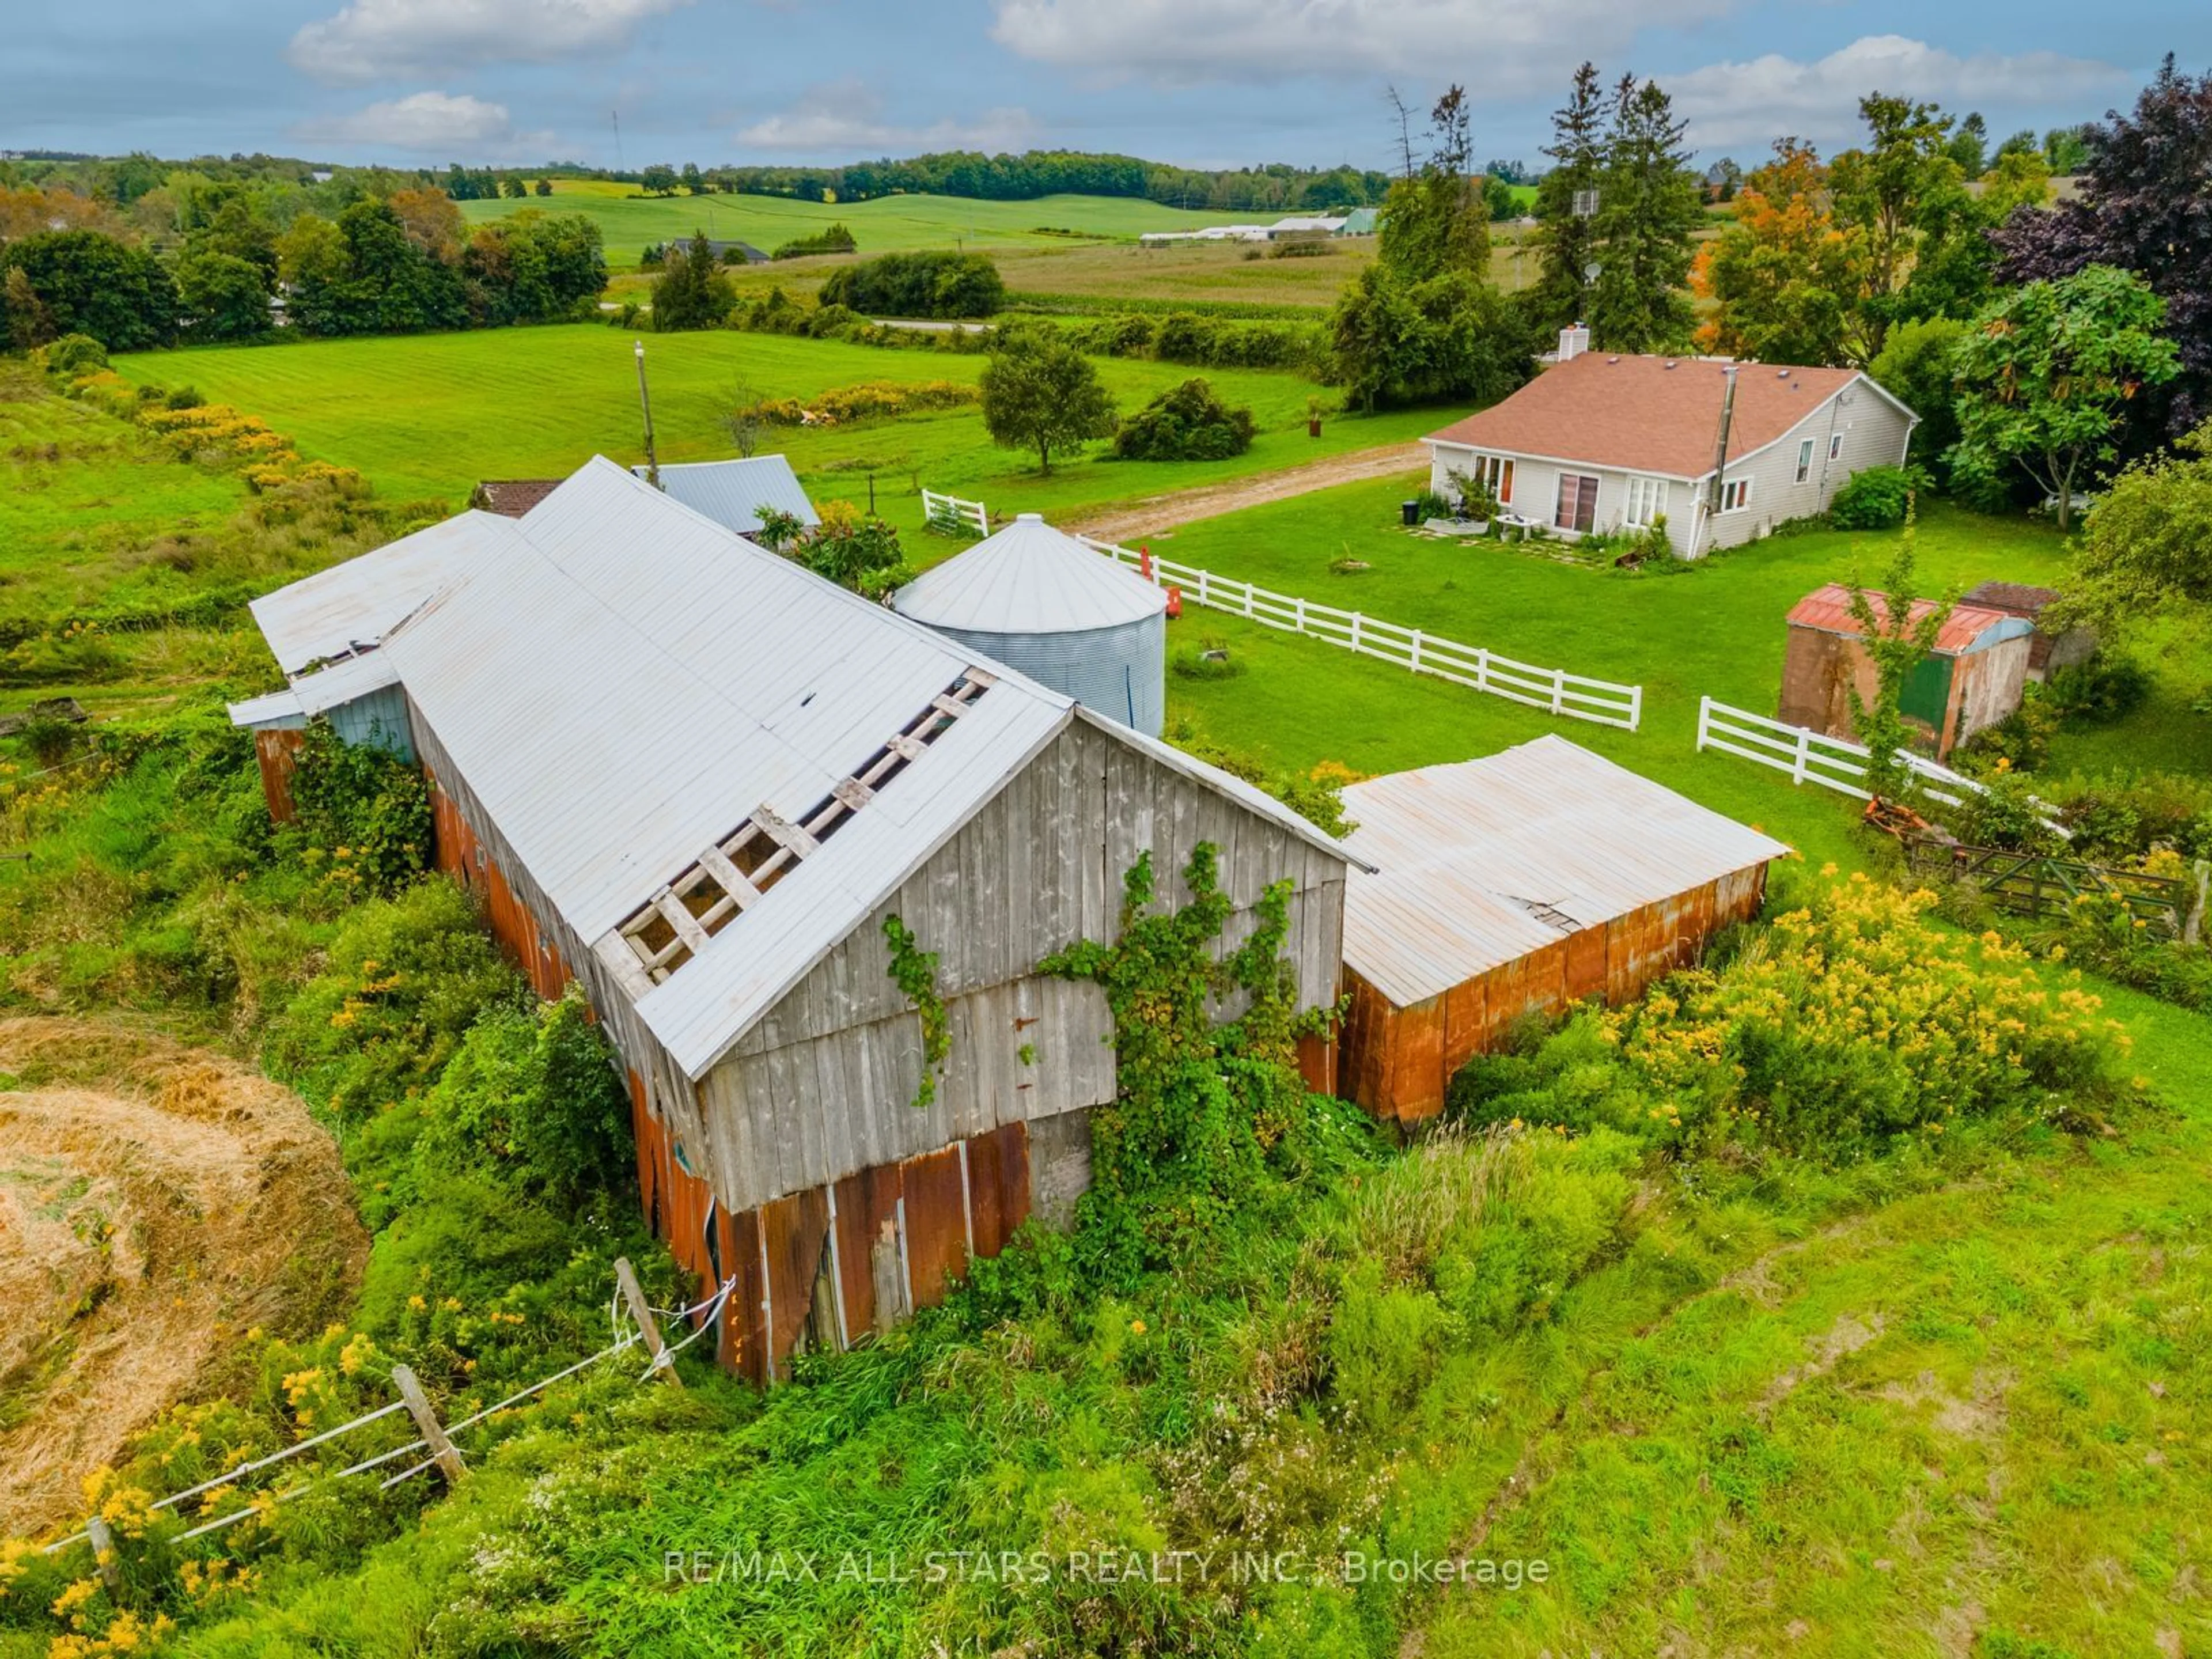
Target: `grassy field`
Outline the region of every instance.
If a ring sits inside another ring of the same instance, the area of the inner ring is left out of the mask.
[[[1351,485],[1192,525],[1151,545],[1176,560],[1544,665],[1644,687],[1644,722],[1638,733],[1565,720],[1212,611],[1187,608],[1171,651],[1208,639],[1226,642],[1248,672],[1220,681],[1170,678],[1170,708],[1220,741],[1301,769],[1329,758],[1368,774],[1468,757],[1555,730],[1729,814],[1785,835],[1815,860],[1856,860],[1852,802],[1733,757],[1694,750],[1699,696],[1771,714],[1778,693],[1789,606],[1830,580],[1880,580],[1897,538],[1827,532],[1777,538],[1673,575],[1628,576],[1487,544],[1465,547],[1408,534],[1396,526],[1395,504],[1418,480],[1403,481]],[[2212,678],[2212,662],[2189,653],[2157,656],[2155,690],[2145,706],[2118,726],[2058,738],[2051,763],[2066,769],[2133,766],[2203,771],[2212,751],[2212,721],[2188,708]],[[1989,519],[1936,502],[1923,520],[1918,534],[1923,591],[1940,591],[1994,578],[2049,584],[2064,571],[2064,550],[2055,532],[2023,520]],[[1351,556],[1371,566],[1358,574],[1333,574],[1331,562]]]
[[[360,467],[387,497],[436,496],[459,505],[479,478],[563,475],[597,452],[629,464],[643,459],[631,336],[608,327],[570,326],[145,354],[118,360],[119,371],[135,380],[196,386],[203,395],[259,416],[297,440],[304,454]],[[876,471],[878,506],[895,524],[920,526],[919,485],[984,498],[993,511],[1048,511],[1141,495],[1416,436],[1436,423],[1433,410],[1329,420],[1319,441],[1307,437],[1304,409],[1316,386],[1287,372],[1209,371],[1224,398],[1252,407],[1261,433],[1247,455],[1222,462],[1164,464],[1073,459],[1040,479],[1032,457],[991,447],[974,409],[830,428],[788,428],[771,434],[766,447],[787,452],[816,496],[867,499],[866,472]],[[757,396],[802,398],[858,381],[975,380],[984,360],[975,355],[887,349],[771,336],[720,331],[647,337],[659,458],[668,462],[718,458],[732,453],[718,418],[741,381]],[[1102,360],[1100,374],[1125,411],[1198,371],[1147,361]]]
[[[1055,195],[1027,201],[991,201],[924,195],[895,196],[860,202],[825,204],[777,197],[727,194],[651,198],[635,193],[635,187],[601,181],[556,179],[552,198],[469,201],[459,204],[471,223],[502,217],[525,207],[584,214],[600,225],[611,266],[634,266],[645,246],[705,231],[711,239],[746,240],[766,252],[842,222],[853,234],[862,256],[926,247],[1036,247],[1066,242],[1054,232],[1071,232],[1129,240],[1146,232],[1192,229],[1228,222],[1237,216],[1182,210],[1126,198]]]

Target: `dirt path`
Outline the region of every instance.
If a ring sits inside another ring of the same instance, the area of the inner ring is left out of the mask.
[[[73,1515],[84,1474],[110,1461],[169,1403],[219,1387],[247,1328],[312,1329],[343,1307],[358,1282],[368,1249],[334,1145],[295,1095],[231,1060],[121,1027],[63,1019],[0,1020],[0,1537]]]
[[[1408,442],[1347,453],[1272,472],[1182,489],[1108,507],[1075,521],[1067,527],[1103,540],[1118,541],[1168,532],[1184,524],[1340,484],[1383,477],[1425,468],[1429,457],[1419,442]]]

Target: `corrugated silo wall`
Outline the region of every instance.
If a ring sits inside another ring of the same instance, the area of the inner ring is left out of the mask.
[[[1094,712],[1153,737],[1160,736],[1164,719],[1165,619],[1164,613],[1112,628],[1050,634],[1002,634],[941,629],[945,635],[1081,702]]]

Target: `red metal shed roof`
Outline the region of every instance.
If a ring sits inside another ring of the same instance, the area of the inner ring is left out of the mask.
[[[1788,623],[1839,635],[1858,635],[1863,631],[1851,612],[1850,588],[1832,582],[1802,599],[1787,616]],[[1938,632],[1934,649],[1936,653],[1955,655],[1968,652],[1991,628],[2002,628],[2010,618],[2002,611],[1961,603],[1955,605]],[[1910,621],[1915,626],[1936,608],[1936,601],[1922,599],[1911,602]],[[1865,590],[1878,617],[1885,617],[1886,596],[1875,590]]]
[[[1717,360],[1605,355],[1592,350],[1553,367],[1502,402],[1430,434],[1427,441],[1695,479],[1711,472],[1728,365]],[[1862,376],[1855,369],[1742,363],[1731,421],[1730,458],[1739,458],[1779,439],[1821,404]]]
[[[2043,610],[2059,598],[2058,592],[2051,588],[2000,580],[1983,582],[1963,594],[1963,602],[2031,618],[2038,617]]]

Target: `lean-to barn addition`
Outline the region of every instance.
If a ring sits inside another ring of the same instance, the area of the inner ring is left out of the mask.
[[[580,979],[629,1072],[647,1212],[679,1259],[710,1283],[738,1279],[721,1339],[724,1361],[763,1380],[781,1376],[800,1342],[836,1347],[941,1294],[971,1255],[993,1254],[1029,1213],[1064,1209],[1088,1180],[1087,1110],[1114,1096],[1113,1024],[1100,988],[1037,975],[1036,962],[1079,939],[1114,936],[1124,872],[1149,851],[1164,896],[1200,842],[1216,845],[1236,943],[1269,883],[1292,884],[1288,945],[1306,1006],[1336,995],[1346,854],[1273,799],[938,634],[825,582],[599,459],[517,520],[473,512],[268,597],[255,610],[292,684],[233,710],[269,753],[319,713],[343,730],[387,732],[394,713],[434,787],[439,864],[483,896],[493,927],[548,997]],[[951,1042],[926,1108],[921,1019],[892,979],[883,924],[894,914],[934,953]],[[1313,1048],[1310,1080],[1328,1087],[1333,1055]]]
[[[1346,844],[1355,860],[1346,897],[1345,979],[1351,1002],[1343,1038],[1343,1092],[1381,1115],[1411,1123],[1441,1112],[1451,1078],[1474,1054],[1498,1045],[1525,1014],[1556,1015],[1586,997],[1627,1002],[1666,973],[1688,964],[1719,927],[1754,915],[1763,899],[1767,865],[1788,847],[1554,735],[1486,757],[1370,779],[1345,790],[1346,815],[1358,825]]]

